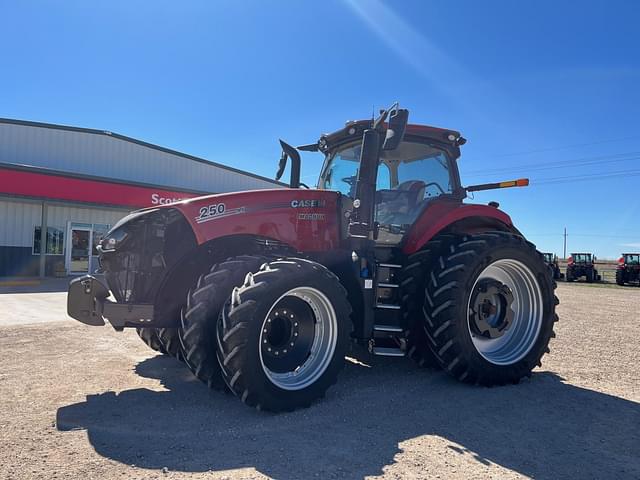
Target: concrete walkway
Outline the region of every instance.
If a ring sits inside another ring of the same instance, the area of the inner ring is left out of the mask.
[[[0,281],[0,326],[36,324],[54,322],[76,322],[66,315],[66,305],[68,284],[75,277],[53,278],[46,278],[42,279],[35,277],[28,278],[2,277]]]

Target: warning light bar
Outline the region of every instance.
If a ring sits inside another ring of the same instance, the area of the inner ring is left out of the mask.
[[[525,178],[524,179],[520,179],[495,183],[483,184],[466,187],[466,191],[471,192],[487,190],[503,188],[520,187],[524,187],[529,185],[529,179]]]

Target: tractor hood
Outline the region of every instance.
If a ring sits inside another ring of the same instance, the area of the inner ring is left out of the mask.
[[[294,189],[269,189],[203,196],[159,207],[161,209],[173,209],[179,211],[186,219],[193,230],[197,243],[202,244],[215,239],[235,235],[252,235],[284,242],[301,251],[328,250],[339,246],[339,233],[338,204],[340,195],[336,192],[316,190]]]

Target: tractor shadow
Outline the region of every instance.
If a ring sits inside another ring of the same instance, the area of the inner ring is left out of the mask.
[[[188,472],[217,471],[251,467],[274,478],[361,478],[368,475],[379,475],[403,453],[401,442],[416,439],[408,448],[420,450],[420,457],[441,455],[443,451],[431,450],[422,437],[435,435],[444,439],[448,460],[463,457],[458,462],[478,462],[483,465],[495,464],[532,478],[640,478],[640,404],[564,383],[558,375],[541,371],[519,385],[497,388],[472,387],[460,384],[438,371],[417,369],[409,360],[359,357],[370,365],[348,362],[338,384],[329,390],[326,398],[307,409],[285,414],[261,413],[246,407],[232,395],[208,391],[176,361],[165,356],[156,356],[137,364],[136,372],[145,377],[160,379],[167,391],[154,391],[142,388],[87,396],[87,401],[59,408],[56,427],[60,430],[86,429],[90,443],[101,456],[126,464],[144,468]],[[419,475],[440,474],[426,459]]]

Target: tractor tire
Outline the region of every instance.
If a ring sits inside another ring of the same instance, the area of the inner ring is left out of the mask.
[[[181,339],[185,363],[195,376],[210,388],[218,390],[225,390],[226,386],[221,374],[216,352],[216,326],[223,306],[235,287],[241,285],[248,273],[257,271],[261,265],[267,261],[266,257],[245,255],[232,258],[214,265],[207,274],[201,275],[196,284],[188,293],[186,306],[181,311],[182,332]]]
[[[347,300],[347,293],[336,276],[321,264],[298,258],[289,258],[264,264],[258,273],[247,275],[244,285],[235,289],[223,310],[217,331],[218,355],[224,378],[232,392],[246,404],[261,410],[277,412],[310,406],[313,401],[323,396],[328,388],[336,382],[338,374],[344,365],[352,328],[350,317],[352,308]]]
[[[520,236],[503,232],[491,232],[460,237],[449,243],[448,248],[433,265],[426,288],[425,315],[425,331],[438,361],[448,373],[462,382],[487,386],[518,383],[522,377],[529,376],[536,365],[540,366],[542,356],[549,352],[548,343],[554,335],[553,324],[559,319],[554,310],[559,301],[554,294],[556,284],[549,275],[542,256],[533,245]],[[511,309],[511,305],[524,306],[516,311]]]
[[[184,357],[178,328],[157,328],[157,334],[159,339],[163,346],[166,353],[183,362]]]
[[[595,278],[596,278],[595,273],[593,270],[587,270],[585,273],[585,279],[587,283],[593,283]]]
[[[565,278],[566,282],[572,282],[574,279],[572,275],[570,270],[568,268],[566,272],[566,276]]]
[[[440,235],[427,243],[423,249],[409,256],[405,265],[401,272],[399,280],[405,323],[408,329],[405,333],[407,341],[407,356],[411,358],[422,368],[441,368],[431,348],[424,329],[424,319],[423,306],[425,299],[425,286],[431,269],[440,252],[454,237],[450,235]]]
[[[625,277],[624,272],[622,269],[618,269],[617,271],[616,269],[616,281],[617,285],[622,286],[626,285],[625,284]]]
[[[149,347],[153,350],[163,354],[168,354],[158,335],[158,329],[152,328],[135,328],[138,335],[148,347]]]

